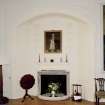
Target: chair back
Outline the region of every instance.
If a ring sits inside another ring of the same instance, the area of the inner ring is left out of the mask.
[[[105,91],[105,78],[95,78],[95,91]]]

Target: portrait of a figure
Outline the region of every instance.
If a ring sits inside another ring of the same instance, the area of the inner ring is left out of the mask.
[[[45,31],[44,36],[44,49],[45,53],[58,53],[62,52],[62,33],[63,32],[59,31],[55,30],[57,31]]]

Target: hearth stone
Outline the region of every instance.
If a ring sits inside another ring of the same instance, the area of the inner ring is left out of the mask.
[[[51,97],[61,97],[66,96],[64,94],[60,93],[55,94],[55,96],[52,96],[51,93],[45,93],[47,94],[42,94],[42,96]]]

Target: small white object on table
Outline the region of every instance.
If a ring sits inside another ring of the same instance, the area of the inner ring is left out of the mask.
[[[83,98],[80,96],[74,96],[74,100],[81,100]]]

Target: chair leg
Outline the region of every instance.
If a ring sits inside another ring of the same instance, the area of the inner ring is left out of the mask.
[[[98,105],[99,105],[99,98],[98,98],[97,102],[98,100],[97,104],[98,102]]]
[[[97,105],[97,97],[96,95],[96,100],[95,104]]]

